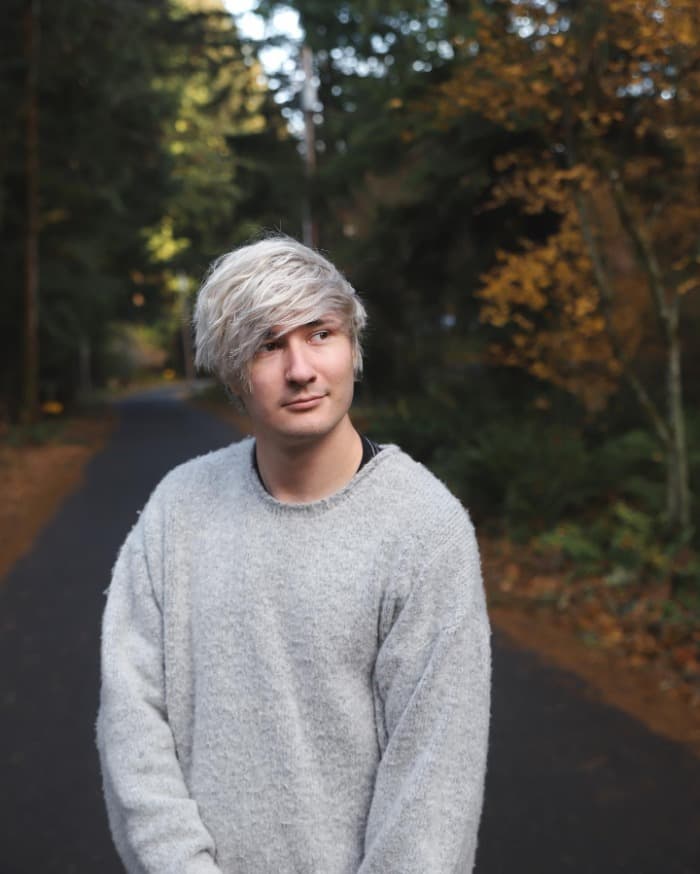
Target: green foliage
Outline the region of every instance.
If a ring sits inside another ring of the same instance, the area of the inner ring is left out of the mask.
[[[298,12],[306,43],[312,47],[319,80],[319,97],[317,173],[312,192],[321,245],[344,270],[369,306],[372,327],[367,340],[369,389],[386,397],[428,390],[434,372],[445,366],[446,346],[473,347],[478,306],[471,293],[492,245],[482,245],[495,227],[490,218],[478,214],[479,199],[488,184],[495,129],[472,116],[444,129],[436,128],[430,102],[422,103],[432,87],[449,73],[453,52],[451,38],[471,31],[463,10],[437,2],[325,4],[314,0],[286,3]],[[279,76],[278,98],[288,98],[287,110],[299,108],[299,89],[293,80]],[[267,13],[280,4],[265,1],[259,11]],[[444,319],[456,322],[446,328]]]
[[[642,430],[633,430],[620,434],[611,436],[595,447],[594,460],[596,479],[606,491],[613,494],[617,491],[649,508],[658,507],[662,494],[662,481],[664,474],[661,455],[658,444],[650,432]]]
[[[162,324],[149,325],[125,322],[127,323],[112,323],[106,340],[105,357],[110,378],[124,385],[135,380],[161,373],[166,364],[168,332],[164,331]]]
[[[467,501],[487,508],[488,514],[501,516],[514,537],[525,537],[529,531],[548,526],[564,515],[580,508],[595,495],[595,484],[590,480],[585,447],[581,435],[569,427],[543,427],[537,422],[498,421],[487,424],[473,435],[465,445],[454,450],[442,450],[436,458],[437,469],[451,482],[457,482],[459,491]]]
[[[695,543],[700,545],[700,411],[696,406],[688,410],[686,418],[691,494],[694,500],[691,506]],[[700,580],[700,572],[697,579]]]
[[[605,574],[607,583],[612,586],[626,585],[644,578],[666,578],[672,568],[677,550],[672,544],[664,543],[660,535],[661,527],[659,519],[620,500],[593,515],[588,523],[569,521],[563,522],[535,538],[534,544],[540,552],[559,554],[573,562],[578,574]]]
[[[40,348],[42,396],[69,402],[86,382],[104,380],[113,361],[108,340],[110,320],[158,320],[161,311],[182,306],[169,290],[175,273],[200,278],[211,259],[266,223],[296,229],[286,216],[297,211],[292,185],[276,185],[269,180],[283,169],[292,180],[300,177],[295,145],[286,134],[279,111],[261,83],[258,61],[241,45],[230,15],[212,0],[154,0],[148,3],[113,4],[107,0],[69,0],[41,4],[38,100],[40,123]],[[11,0],[1,35],[0,111],[5,121],[0,136],[0,230],[6,292],[0,298],[0,322],[4,327],[0,349],[0,420],[16,414],[21,379],[25,213],[25,150],[24,131],[25,71],[22,34],[23,2]],[[257,153],[238,160],[237,137],[255,136]],[[265,183],[270,190],[266,199],[258,196]]]
[[[171,164],[172,187],[158,224],[149,229],[152,249],[160,268],[184,272],[199,278],[211,260],[265,225],[286,225],[289,231],[298,231],[299,222],[290,206],[297,200],[302,173],[296,146],[287,132],[281,116],[261,78],[260,66],[239,38],[232,17],[222,9],[196,13],[196,0],[177,0],[182,10],[176,18],[188,37],[172,48],[168,69],[160,82],[161,89],[177,94],[176,112],[163,119],[164,144]],[[267,197],[261,197],[261,187],[268,185]]]
[[[416,460],[429,464],[444,436],[445,428],[445,415],[454,411],[442,409],[437,413],[435,402],[424,398],[400,399],[395,406],[379,406],[372,409],[370,429],[373,439],[385,443],[396,443],[408,451]]]
[[[588,530],[582,525],[576,522],[563,522],[535,539],[534,544],[539,552],[560,554],[574,562],[577,568],[584,574],[599,571],[603,558],[603,549],[591,536]]]
[[[682,626],[690,626],[691,633],[697,631],[698,623],[700,623],[700,559],[696,559],[689,568],[692,574],[687,585],[680,587],[675,594],[675,597],[665,602],[663,615],[665,621]]]
[[[2,442],[11,447],[38,446],[61,440],[66,428],[66,422],[62,419],[44,419],[28,425],[12,425],[4,432]]]
[[[403,399],[391,406],[378,407],[378,412],[372,417],[371,430],[376,439],[396,442],[435,471],[465,502],[473,513],[483,519],[501,519],[511,532],[522,536],[552,524],[564,514],[582,507],[596,495],[596,484],[589,479],[588,456],[583,436],[573,427],[546,425],[528,410],[527,393],[509,397],[506,388],[485,372],[474,371],[461,386],[443,384],[428,394]],[[525,381],[520,386],[521,392],[531,392],[532,386]]]
[[[128,295],[128,267],[139,259],[138,228],[155,217],[167,182],[168,166],[159,146],[161,115],[173,107],[169,96],[155,93],[151,82],[167,56],[167,45],[154,39],[168,19],[168,3],[130,4],[122,10],[109,3],[72,0],[63,4],[41,4],[40,74],[39,78],[41,239],[39,268],[41,364],[42,392],[68,400],[78,386],[81,349],[92,348],[93,360],[99,352],[105,322],[120,297]],[[21,323],[24,231],[24,142],[23,138],[24,64],[18,32],[12,33],[13,25],[2,39],[7,58],[14,60],[16,73],[0,96],[2,115],[9,120],[0,136],[0,147],[7,157],[1,169],[0,184],[4,206],[0,227],[0,242],[9,256],[5,279],[5,313],[14,327]],[[4,378],[0,393],[11,412],[18,388],[22,355],[21,332],[15,329],[4,333],[0,356]]]
[[[648,514],[623,502],[616,502],[609,511],[609,556],[612,563],[630,570],[640,571],[645,568],[665,570],[667,565],[667,557],[660,551],[655,534],[658,530],[658,521]]]

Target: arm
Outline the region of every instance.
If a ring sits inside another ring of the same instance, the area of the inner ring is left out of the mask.
[[[365,835],[365,856],[357,874],[467,874],[473,869],[483,797],[490,708],[490,635],[480,570],[478,551],[471,523],[464,516],[456,533],[432,556],[403,602],[397,603],[395,616],[377,655],[374,679],[381,754]]]
[[[97,729],[97,737],[108,816],[114,841],[126,869],[132,874],[158,874],[175,871],[185,874],[221,874],[214,861],[214,842],[201,820],[194,800],[190,798],[177,757],[173,736],[168,721],[164,690],[162,616],[156,592],[160,568],[157,556],[152,556],[149,564],[144,535],[146,509],[124,544],[114,569],[103,620],[102,639],[102,680]]]

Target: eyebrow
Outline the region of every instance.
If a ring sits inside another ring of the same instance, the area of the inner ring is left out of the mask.
[[[342,320],[334,314],[330,314],[319,319],[316,319],[298,326],[296,327],[307,328],[312,328],[317,327],[330,326],[338,328],[342,326]],[[281,336],[281,332],[273,326],[265,333],[264,338],[267,339],[274,339]],[[295,330],[294,328],[288,330]]]
[[[308,327],[330,326],[335,327],[341,327],[343,324],[343,319],[334,313],[329,313],[329,314],[321,318],[308,323]]]

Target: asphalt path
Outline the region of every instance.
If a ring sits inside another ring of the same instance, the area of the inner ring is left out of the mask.
[[[116,552],[156,482],[177,463],[237,439],[230,426],[181,402],[175,391],[156,390],[120,403],[120,422],[107,446],[89,464],[82,487],[68,499],[38,537],[31,552],[13,567],[0,592],[0,874],[118,874],[122,869],[111,844],[103,806],[94,737],[99,671],[99,631],[105,591]],[[495,635],[492,728],[486,797],[477,864],[477,874],[574,874],[698,874],[700,870],[700,763],[685,749],[655,735],[625,714],[598,702],[584,683]]]

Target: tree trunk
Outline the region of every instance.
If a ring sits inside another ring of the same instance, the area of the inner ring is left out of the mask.
[[[80,395],[82,399],[86,398],[92,390],[91,363],[92,356],[91,353],[91,343],[87,336],[82,335],[79,342],[78,358],[79,368],[79,385]]]
[[[318,227],[314,216],[313,203],[313,184],[316,173],[316,152],[314,115],[317,98],[316,88],[313,79],[313,55],[311,49],[307,44],[302,47],[302,64],[304,76],[304,84],[302,94],[302,105],[304,116],[305,134],[304,138],[305,148],[306,188],[302,211],[303,242],[307,245],[314,248],[318,246]]]
[[[180,308],[180,321],[183,361],[185,377],[188,381],[192,382],[196,376],[194,365],[194,361],[192,337],[192,321],[190,309],[190,303],[188,294],[189,290],[189,281],[186,274],[182,273],[177,276],[177,286],[179,294]]]
[[[691,533],[689,471],[682,389],[681,347],[679,334],[680,300],[674,289],[670,295],[665,286],[660,265],[655,252],[640,223],[635,216],[629,203],[621,176],[616,170],[610,176],[615,202],[622,225],[631,240],[640,266],[645,273],[660,324],[665,335],[667,360],[666,387],[666,419],[669,438],[666,447],[667,476],[666,481],[666,498],[667,522],[670,533],[674,533],[682,539],[688,539]]]
[[[24,308],[24,346],[22,404],[21,418],[24,423],[32,423],[38,419],[39,393],[38,292],[39,288],[39,111],[38,98],[39,30],[40,0],[29,0],[25,13],[25,58],[27,66],[25,100],[26,109],[25,146],[26,206]]]
[[[596,239],[588,209],[584,197],[581,193],[576,193],[575,200],[583,235],[592,264],[601,303],[601,310],[605,323],[606,331],[613,353],[621,366],[623,379],[627,382],[649,420],[666,453],[671,441],[671,432],[661,412],[635,372],[613,323],[612,313],[614,304],[614,290],[606,268],[600,247]]]
[[[684,414],[682,399],[681,346],[678,330],[680,302],[677,294],[668,308],[667,339],[668,343],[667,380],[668,417],[672,440],[668,450],[667,479],[667,516],[672,529],[679,529],[682,537],[689,536],[691,527],[690,512],[690,499],[688,461]]]

